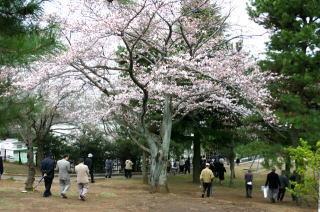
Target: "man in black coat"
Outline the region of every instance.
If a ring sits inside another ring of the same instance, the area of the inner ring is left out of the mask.
[[[279,188],[280,186],[280,182],[278,174],[274,171],[276,171],[275,168],[272,168],[272,171],[267,175],[267,179],[265,185],[269,187],[269,196],[272,203],[274,203],[278,195]]]
[[[1,181],[1,177],[4,171],[3,166],[3,161],[1,155],[0,157],[0,179]]]
[[[41,167],[42,175],[44,179],[45,185],[45,190],[43,194],[43,197],[48,197],[52,195],[50,189],[51,191],[51,187],[54,176],[55,161],[52,158],[51,152],[46,155],[46,158],[41,161]]]
[[[96,182],[94,180],[94,176],[93,171],[94,173],[93,168],[93,162],[92,160],[93,154],[89,153],[87,158],[85,159],[84,164],[88,166],[90,175],[91,177],[91,183],[92,183]]]

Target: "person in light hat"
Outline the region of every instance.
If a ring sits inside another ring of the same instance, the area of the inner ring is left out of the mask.
[[[94,180],[94,172],[93,163],[92,159],[93,155],[92,153],[89,153],[87,158],[85,159],[84,164],[85,165],[87,165],[89,169],[89,171],[91,178],[91,183],[92,183],[96,182]]]
[[[208,163],[204,164],[206,165],[205,169],[202,170],[200,176],[200,180],[202,184],[203,188],[202,197],[203,199],[205,194],[207,191],[207,197],[210,197],[212,182],[214,177],[213,173],[209,168],[210,164]]]

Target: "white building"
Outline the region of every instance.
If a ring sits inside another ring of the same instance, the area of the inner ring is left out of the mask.
[[[19,162],[19,157],[22,163],[26,163],[27,161],[27,148],[25,144],[17,139],[13,139],[9,138],[11,139],[1,140],[0,141],[0,156],[4,159],[11,162]]]

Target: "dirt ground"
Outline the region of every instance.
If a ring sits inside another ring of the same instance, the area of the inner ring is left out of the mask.
[[[256,188],[253,194],[254,198],[248,199],[244,197],[244,189],[239,187],[233,188],[229,188],[225,186],[214,186],[214,193],[213,197],[207,198],[200,198],[200,187],[191,183],[191,176],[176,176],[171,178],[170,188],[171,192],[168,194],[164,193],[150,194],[148,190],[148,186],[142,184],[139,178],[127,180],[122,178],[102,179],[98,179],[95,184],[90,184],[87,202],[78,201],[75,179],[72,179],[72,185],[68,195],[68,199],[62,199],[59,195],[59,187],[56,180],[52,187],[53,196],[49,198],[42,198],[43,185],[38,187],[38,191],[25,193],[21,193],[23,186],[23,181],[5,180],[0,180],[0,211],[21,211],[25,212],[30,211],[52,211],[56,212],[61,211],[65,212],[72,211],[95,211],[117,212],[138,211],[145,212],[149,211],[156,212],[174,212],[197,211],[238,212],[258,212],[262,211],[279,212],[311,212],[317,210],[314,208],[309,208],[297,207],[287,196],[283,203],[277,203],[273,204],[262,198],[262,193]]]

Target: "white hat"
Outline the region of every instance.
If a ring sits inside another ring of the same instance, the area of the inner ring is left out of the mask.
[[[210,164],[208,163],[206,163],[206,166],[210,166]]]
[[[89,158],[93,157],[93,154],[89,153],[88,156]]]

